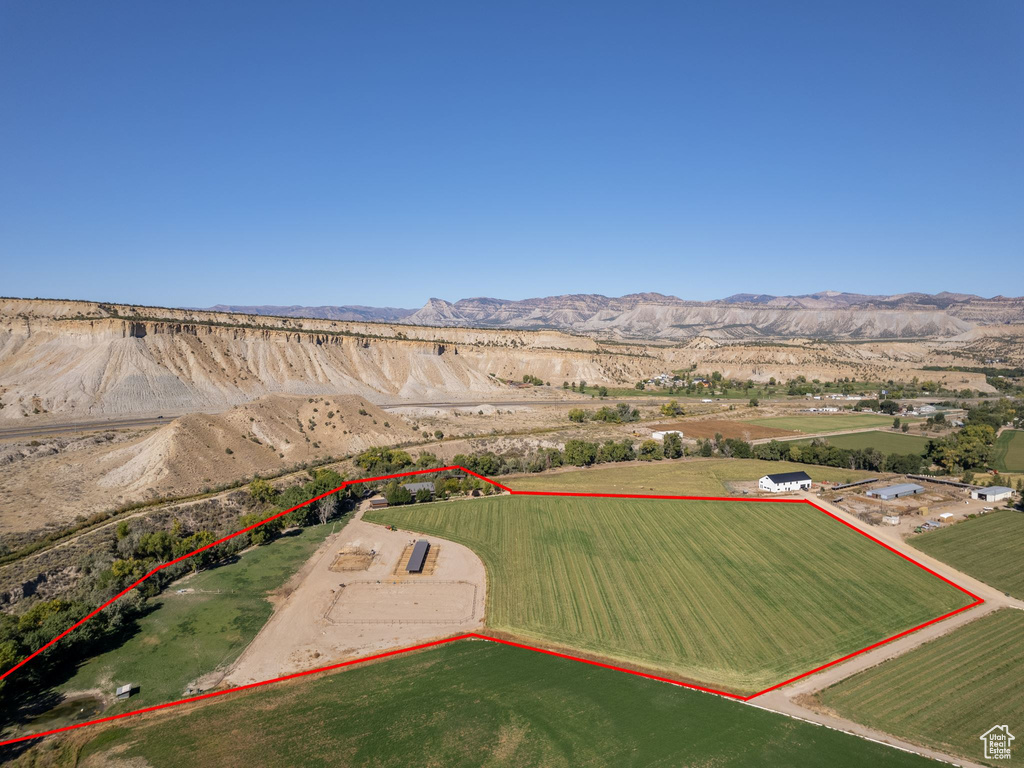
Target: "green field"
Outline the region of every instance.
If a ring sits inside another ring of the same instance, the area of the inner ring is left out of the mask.
[[[832,445],[838,448],[856,450],[875,449],[884,454],[912,454],[925,455],[930,439],[925,437],[894,432],[880,431],[869,431],[834,435],[824,438]],[[810,439],[791,441],[797,444],[810,444]]]
[[[463,641],[345,671],[232,695],[185,713],[144,720],[103,731],[82,749],[80,764],[142,764],[159,768],[183,766],[255,766],[279,768],[314,766],[370,766],[386,768],[413,766],[508,766],[567,768],[571,766],[715,766],[721,768],[774,765],[844,768],[867,765],[897,768],[932,765],[926,759],[848,735],[722,699],[621,673],[483,641]]]
[[[1024,472],[1024,430],[1005,430],[999,435],[994,446],[991,463],[991,467],[1001,472]]]
[[[711,496],[737,495],[733,483],[755,481],[766,474],[799,471],[806,471],[815,482],[845,482],[877,476],[866,472],[786,462],[777,462],[748,459],[697,459],[681,461],[631,463],[623,465],[606,464],[590,468],[499,478],[500,482],[516,490],[549,490],[553,491]]]
[[[808,414],[780,417],[771,417],[747,420],[752,424],[786,430],[811,434],[830,432],[837,432],[854,429],[876,427],[887,427],[893,425],[893,417],[885,415],[873,414]]]
[[[234,660],[263,626],[273,612],[267,594],[283,585],[311,555],[334,527],[330,524],[309,528],[244,553],[237,561],[195,575],[152,601],[153,609],[138,620],[138,631],[120,646],[85,662],[74,676],[61,686],[63,693],[98,688],[111,693],[115,686],[127,682],[140,685],[139,693],[126,702],[118,704],[106,713],[152,705],[180,698],[184,695],[186,686],[198,677]],[[195,593],[177,594],[176,588],[191,588]]]
[[[909,541],[913,546],[971,576],[1020,599],[1024,599],[1024,513],[1011,510],[998,510],[991,513],[913,537]]]
[[[472,548],[483,559],[488,572],[487,621],[495,629],[670,672],[674,675],[745,693],[757,691],[968,603],[966,596],[805,504],[508,497],[449,502],[368,512],[365,519],[452,539]]]
[[[853,720],[911,741],[941,749],[980,762],[983,758],[981,735],[995,724],[1010,724],[1011,731],[1024,723],[1024,611],[1004,609],[963,626],[912,651],[845,680],[823,691],[819,698],[824,705]]]

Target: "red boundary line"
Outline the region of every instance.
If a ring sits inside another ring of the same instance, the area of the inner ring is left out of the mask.
[[[267,680],[203,694],[145,708],[1,741],[0,747],[94,725],[113,721],[337,669],[470,638],[485,640],[671,684],[745,702],[845,661],[984,603],[982,598],[807,499],[694,496],[537,491],[516,491],[487,477],[457,465],[347,481],[335,488],[156,567],[2,674],[0,680],[6,678],[157,572],[353,485],[425,474],[457,470],[482,480],[513,495],[598,498],[620,498],[668,500],[735,501],[739,502],[808,504],[833,519],[972,598],[974,602],[913,627],[753,694],[745,696],[625,668],[551,650],[476,633],[468,633],[287,675]]]

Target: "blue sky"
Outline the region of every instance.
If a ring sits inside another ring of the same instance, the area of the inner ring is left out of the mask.
[[[522,298],[565,293],[659,291],[697,300],[740,292],[797,293],[828,289],[875,293],[943,290],[1024,295],[1024,4],[1018,0],[841,2],[488,3],[312,2],[97,2],[3,3],[0,11],[0,294],[101,299],[176,306],[222,303],[420,305],[430,296]]]

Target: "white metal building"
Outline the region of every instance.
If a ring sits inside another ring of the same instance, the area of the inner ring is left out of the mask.
[[[803,471],[793,472],[768,475],[760,478],[758,486],[760,490],[776,493],[810,489],[812,482],[811,478]]]
[[[883,487],[867,491],[866,495],[877,497],[883,500],[888,500],[921,493],[925,490],[921,485],[909,483]]]
[[[981,488],[971,491],[971,497],[975,499],[991,502],[1001,501],[1012,497],[1013,489],[1005,486],[990,486],[992,487]]]
[[[679,435],[681,439],[683,435],[682,431],[676,430],[667,430],[663,431],[652,431],[651,438],[655,440],[663,441],[666,436],[670,434],[674,434]]]

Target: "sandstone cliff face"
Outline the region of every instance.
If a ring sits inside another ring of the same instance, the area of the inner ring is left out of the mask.
[[[29,424],[31,419],[78,420],[107,417],[220,411],[268,394],[323,395],[354,394],[375,402],[503,399],[517,395],[500,380],[521,380],[527,373],[558,386],[563,380],[627,386],[655,374],[696,366],[700,372],[721,371],[727,378],[783,381],[798,375],[829,380],[850,375],[862,381],[933,379],[957,388],[990,390],[981,374],[923,371],[923,365],[976,365],[985,359],[1024,360],[1019,326],[987,326],[941,340],[922,342],[867,341],[851,344],[794,339],[776,344],[695,335],[686,344],[660,345],[608,343],[551,330],[538,331],[432,327],[255,316],[79,302],[0,300],[0,423]],[[661,313],[642,304],[630,312],[636,332],[655,334],[665,325]],[[814,330],[813,310],[793,310],[788,327]],[[765,323],[771,318],[750,318],[761,310],[748,307],[729,310],[726,320]],[[887,320],[876,318],[873,332],[884,332]],[[934,317],[934,328],[945,328],[943,317]],[[545,388],[533,396],[558,396]]]
[[[28,415],[58,414],[78,418],[222,410],[267,394],[356,394],[378,402],[388,400],[430,401],[466,397],[500,397],[510,390],[499,379],[520,379],[527,374],[553,381],[586,379],[595,382],[631,382],[660,370],[656,360],[599,354],[595,340],[553,332],[501,332],[489,330],[416,328],[383,324],[306,321],[146,308],[114,307],[71,302],[10,302],[0,320],[0,421],[18,421]]]

